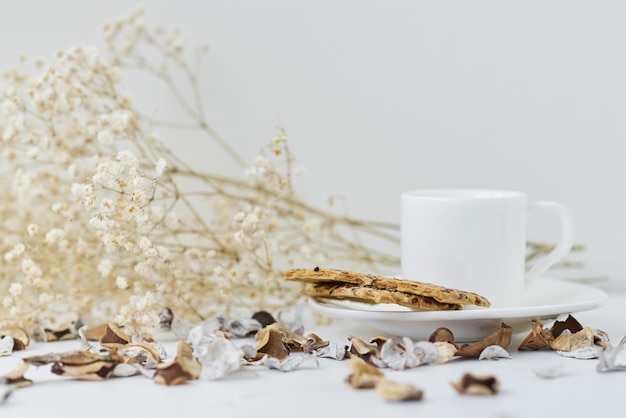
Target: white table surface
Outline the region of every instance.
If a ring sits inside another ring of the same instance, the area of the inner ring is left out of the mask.
[[[495,361],[460,359],[441,365],[430,365],[402,371],[383,370],[387,378],[397,381],[411,383],[424,390],[423,401],[402,403],[386,403],[372,390],[355,390],[343,383],[349,372],[344,362],[320,358],[318,368],[312,360],[298,370],[288,373],[272,370],[241,371],[217,381],[194,381],[182,386],[168,387],[157,384],[144,377],[118,378],[102,382],[81,382],[66,380],[51,374],[48,367],[32,368],[25,375],[37,382],[33,386],[15,391],[6,404],[0,406],[0,417],[212,417],[287,417],[300,418],[325,416],[340,417],[391,417],[402,416],[425,417],[557,417],[622,416],[626,394],[626,372],[600,373],[596,371],[597,360],[581,360],[562,357],[552,351],[521,352],[516,350],[524,335],[515,335],[509,348],[512,358]],[[602,308],[573,315],[584,325],[601,329],[609,335],[613,345],[617,345],[626,332],[626,293],[612,293]],[[498,395],[482,397],[461,396],[453,388],[450,382],[459,380],[465,372],[494,375],[500,380],[501,390]],[[309,327],[305,332],[314,332],[326,339],[345,343],[349,334],[367,340],[381,332],[348,321],[336,320],[330,325]],[[24,351],[0,359],[0,376],[12,370],[23,356],[78,349],[78,340],[50,343],[36,343]],[[567,374],[557,379],[543,379],[532,373],[534,368],[550,366],[560,362]],[[175,353],[175,341],[164,344],[171,355]]]

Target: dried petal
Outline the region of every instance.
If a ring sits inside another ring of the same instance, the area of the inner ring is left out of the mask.
[[[384,361],[383,363],[380,356],[380,351],[378,346],[373,345],[369,344],[358,338],[351,335],[348,339],[351,343],[349,350],[350,356],[356,356],[362,359],[367,362],[377,365],[384,365]]]
[[[453,387],[460,393],[466,395],[494,395],[498,393],[499,389],[499,382],[494,376],[488,375],[474,375],[470,373],[466,373],[461,379],[460,381],[453,383]]]
[[[595,334],[593,329],[589,327],[586,327],[576,333],[570,334],[563,332],[551,343],[551,348],[557,351],[569,352],[577,350],[584,347],[590,347],[594,345],[594,338]]]
[[[487,347],[480,353],[479,360],[495,360],[503,358],[511,359],[511,355],[505,349],[498,345],[492,345]]]
[[[422,400],[423,396],[423,391],[410,384],[403,384],[388,380],[383,378],[378,381],[375,386],[377,392],[381,398],[387,401],[397,402],[406,401],[413,401]]]
[[[85,331],[85,339],[90,340],[96,341],[100,341],[102,337],[106,334],[108,325],[106,323],[91,328],[87,328]]]
[[[18,367],[7,374],[0,379],[0,383],[3,383],[7,385],[10,385],[16,388],[20,388],[29,386],[33,384],[32,380],[25,378],[24,375],[30,366],[30,364],[24,361],[18,366]]]
[[[579,348],[569,351],[557,351],[558,354],[565,357],[580,359],[594,359],[598,358],[598,352],[603,350],[597,346],[593,346],[591,347],[583,347]]]
[[[384,374],[375,366],[358,357],[351,357],[347,364],[348,368],[353,372],[346,378],[346,382],[350,387],[358,389],[370,389],[375,387],[376,383],[384,377]]]
[[[1,332],[0,333],[0,339],[9,336],[13,339],[13,344],[12,351],[19,351],[23,350],[27,348],[30,342],[30,337],[28,333],[24,329],[20,328],[15,328]]]
[[[161,329],[164,330],[171,330],[174,317],[174,313],[169,307],[165,307],[159,314],[159,324]]]
[[[198,378],[201,372],[202,367],[198,360],[193,355],[193,347],[182,339],[178,343],[176,359],[168,364],[161,363],[157,368],[154,378],[155,382],[166,385],[176,385],[183,384],[190,380],[194,380]]]
[[[479,357],[481,352],[487,347],[491,345],[498,345],[506,349],[510,343],[512,334],[512,327],[503,323],[502,324],[498,331],[484,338],[483,340],[473,344],[464,345],[455,353],[457,356],[470,357]]]
[[[274,358],[267,358],[264,364],[270,369],[274,369],[279,370],[283,372],[290,372],[297,369],[301,367],[304,362],[309,359],[314,359],[317,365],[317,358],[313,356],[305,355],[292,355],[285,360],[281,362]]]
[[[583,327],[572,315],[568,314],[566,318],[559,317],[553,325],[550,330],[552,334],[555,338],[559,337],[565,330],[569,330],[573,334],[582,331]]]
[[[620,342],[617,347],[604,349],[598,352],[598,357],[599,361],[597,367],[598,372],[618,371],[626,370],[626,336]]]
[[[437,342],[445,342],[454,343],[454,336],[451,330],[445,327],[441,327],[432,332],[427,340],[432,343]]]
[[[263,328],[276,322],[275,318],[268,312],[266,311],[258,311],[252,315],[252,319],[254,319],[260,323]]]
[[[441,364],[445,363],[454,357],[459,348],[454,344],[447,342],[436,342],[432,344],[437,348],[438,353],[438,357],[435,363],[437,364]]]
[[[559,362],[544,367],[532,369],[537,376],[544,378],[550,378],[550,379],[559,377],[564,375],[564,370],[563,363],[559,361]]]
[[[440,354],[438,346],[435,344],[445,344],[453,347],[456,353],[456,347],[454,344],[446,342],[445,343],[441,342],[435,343],[424,341],[419,341],[414,344],[413,352],[418,356],[421,360],[420,364],[424,365],[438,362],[440,358]]]
[[[131,338],[114,323],[107,323],[104,335],[99,339],[100,344],[106,347],[113,348],[118,348],[123,346],[131,342]]]
[[[198,358],[202,367],[199,378],[202,380],[216,380],[240,369],[245,355],[244,351],[240,349],[230,340],[222,338],[217,338],[208,344],[201,347],[201,351]]]
[[[51,372],[59,375],[71,377],[80,380],[105,380],[112,376],[114,370],[117,365],[123,362],[121,357],[114,353],[109,352],[99,353],[95,353],[80,351],[73,351],[75,352],[64,353],[57,356],[52,355],[27,358],[24,360],[31,364],[38,365],[43,361],[52,362]]]
[[[236,318],[218,317],[218,319],[220,325],[218,329],[235,337],[244,337],[253,335],[263,328],[260,322],[252,318]]]
[[[335,343],[330,343],[329,345],[314,350],[313,354],[317,356],[317,357],[330,358],[340,361],[344,359],[346,355],[347,351],[346,350],[346,346]]]
[[[256,352],[267,354],[268,356],[276,358],[281,361],[287,358],[291,351],[288,345],[284,341],[284,334],[275,328],[271,328],[276,324],[262,329],[257,333],[255,337],[259,342],[256,348]]]
[[[9,335],[6,336],[0,339],[0,357],[4,356],[8,356],[12,354],[14,346],[14,338]]]
[[[407,366],[407,353],[404,348],[397,340],[393,339],[388,339],[382,346],[380,350],[380,358],[386,367],[396,370],[404,370]]]
[[[612,347],[610,341],[608,334],[607,334],[603,331],[595,328],[594,333],[595,333],[594,340],[594,344],[600,346],[605,349],[610,348]]]
[[[551,330],[544,329],[541,323],[533,320],[532,323],[532,328],[530,333],[520,345],[517,350],[533,350],[550,349],[550,346],[553,340],[554,342],[554,337]]]

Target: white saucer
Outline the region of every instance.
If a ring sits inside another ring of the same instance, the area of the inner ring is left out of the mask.
[[[355,321],[392,335],[403,336],[420,339],[425,339],[438,327],[450,328],[458,342],[479,340],[498,329],[503,322],[513,327],[513,333],[529,332],[532,319],[544,321],[554,319],[562,314],[595,309],[603,304],[607,297],[606,292],[591,286],[549,278],[541,278],[534,281],[527,290],[522,306],[510,308],[485,308],[471,307],[456,311],[414,311],[398,305],[388,304],[377,304],[373,305],[345,300],[315,299],[310,298],[310,305],[316,312],[330,317]]]

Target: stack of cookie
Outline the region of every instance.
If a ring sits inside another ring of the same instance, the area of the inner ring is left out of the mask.
[[[482,307],[489,307],[490,303],[485,297],[468,291],[448,288],[432,284],[400,279],[384,277],[344,270],[330,269],[322,269],[317,267],[313,269],[296,269],[284,271],[284,279],[290,281],[297,281],[305,283],[302,292],[305,295],[318,298],[345,299],[368,303],[374,303],[397,304],[417,310],[433,311],[440,310],[457,310],[462,309],[463,305],[474,305]]]

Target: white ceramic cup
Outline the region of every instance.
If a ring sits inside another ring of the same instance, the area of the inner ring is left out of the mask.
[[[476,292],[488,298],[494,307],[514,307],[522,305],[525,287],[568,254],[573,243],[574,225],[570,211],[560,203],[544,201],[528,204],[525,193],[513,191],[470,189],[424,189],[404,192],[401,197],[401,264],[402,278]],[[545,210],[557,213],[561,226],[561,240],[550,253],[526,266],[527,213],[531,210]]]

